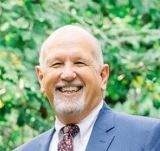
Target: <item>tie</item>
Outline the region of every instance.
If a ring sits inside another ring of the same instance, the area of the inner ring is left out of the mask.
[[[63,133],[63,137],[58,144],[58,151],[73,151],[73,139],[77,134],[79,132],[79,128],[78,126],[73,124],[68,124],[70,125],[67,125],[61,129],[62,133]]]

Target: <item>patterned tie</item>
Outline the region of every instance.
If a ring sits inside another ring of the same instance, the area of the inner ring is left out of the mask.
[[[79,128],[78,126],[73,124],[68,124],[70,125],[67,125],[60,130],[63,132],[63,137],[58,144],[58,151],[73,151],[73,139],[77,134],[79,132]]]

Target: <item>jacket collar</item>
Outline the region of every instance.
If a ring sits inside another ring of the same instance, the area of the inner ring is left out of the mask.
[[[99,114],[92,131],[89,141],[87,146],[86,151],[101,150],[108,150],[108,149],[113,141],[115,136],[114,133],[114,120],[115,116],[114,114],[104,102],[102,109],[101,109]]]
[[[47,132],[44,136],[39,142],[37,145],[38,145],[38,150],[41,151],[48,151],[49,149],[50,143],[52,139],[53,135],[55,131],[55,129],[53,128],[48,131]]]

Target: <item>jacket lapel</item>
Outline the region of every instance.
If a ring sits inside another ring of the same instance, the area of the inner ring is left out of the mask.
[[[108,150],[110,146],[113,141],[115,136],[114,133],[114,114],[107,106],[106,108],[106,104],[104,104],[103,107],[100,112],[93,128],[89,141],[87,146],[86,151],[98,151],[96,150],[104,151]]]
[[[40,151],[48,151],[49,150],[49,146],[53,135],[55,131],[55,129],[51,129],[51,131],[50,129],[46,135],[44,135],[43,139],[42,139],[36,144],[38,145],[37,150]]]

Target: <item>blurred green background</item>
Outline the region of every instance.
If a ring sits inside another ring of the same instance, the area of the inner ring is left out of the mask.
[[[87,28],[98,38],[101,43],[104,55],[105,62],[109,63],[110,67],[110,78],[108,84],[108,88],[106,92],[106,100],[111,107],[117,110],[129,113],[160,118],[160,0],[0,0],[0,151],[9,151],[38,134],[53,126],[54,118],[52,110],[47,100],[41,93],[39,89],[39,85],[35,73],[35,67],[38,63],[38,52],[43,41],[51,32],[62,25],[71,24],[79,24]]]

